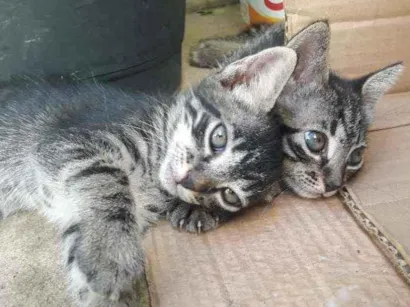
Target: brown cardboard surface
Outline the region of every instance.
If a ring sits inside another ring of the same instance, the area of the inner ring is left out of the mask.
[[[410,306],[410,288],[398,275],[391,264],[355,222],[337,198],[320,201],[303,200],[289,195],[283,195],[277,199],[274,207],[258,208],[212,232],[200,236],[177,232],[165,224],[161,224],[149,233],[145,241],[149,267],[148,272],[152,306],[180,307],[187,306],[345,306]]]
[[[352,0],[348,1],[332,0],[312,0],[308,1],[304,0],[286,0],[285,4],[287,12],[293,14],[297,14],[301,16],[309,16],[315,19],[331,18],[332,22],[341,21],[355,21],[393,17],[410,15],[410,1],[404,0],[392,0],[388,1],[378,0]]]
[[[399,242],[386,231],[380,223],[376,220],[364,209],[360,200],[348,186],[344,186],[339,192],[342,200],[345,205],[350,211],[358,223],[369,235],[373,240],[373,241],[385,254],[393,263],[398,273],[410,284],[410,265],[408,260],[408,256]]]
[[[366,163],[362,171],[356,179],[350,184],[350,189],[357,199],[363,209],[363,213],[370,219],[397,249],[401,253],[401,257],[406,262],[407,266],[405,273],[408,277],[410,282],[410,153],[410,126],[404,126],[392,129],[377,131],[370,133],[369,142],[370,149],[366,156]]]
[[[406,16],[362,21],[348,22],[341,22],[331,23],[331,28],[332,34],[330,52],[330,65],[332,69],[347,77],[356,77],[371,72],[398,61],[404,61],[404,64],[408,66],[410,62],[410,15]],[[299,15],[288,14],[288,38],[296,33],[315,18]],[[404,92],[410,90],[410,69],[406,69],[403,75],[397,85],[392,92]]]
[[[406,254],[410,256],[410,199],[401,199],[403,200],[394,201],[372,205],[367,207],[366,210],[371,216],[376,217],[383,229],[389,233],[393,234],[393,238],[402,246]]]
[[[369,150],[366,151],[364,167],[352,183],[351,187],[362,203],[366,207],[384,203],[388,203],[405,199],[409,199],[410,206],[410,126],[405,126],[392,129],[378,131],[370,133],[368,144]],[[408,223],[409,227],[409,235],[410,233],[410,223]]]
[[[372,131],[410,125],[410,92],[409,92],[387,95],[377,104],[376,109],[375,124],[369,129]]]

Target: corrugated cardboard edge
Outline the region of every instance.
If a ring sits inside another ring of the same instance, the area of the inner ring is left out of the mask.
[[[399,243],[393,238],[383,228],[369,213],[364,210],[359,199],[349,187],[345,187],[339,191],[343,203],[350,211],[359,224],[370,236],[376,244],[382,251],[392,262],[397,270],[406,282],[410,284],[410,255],[407,254]]]

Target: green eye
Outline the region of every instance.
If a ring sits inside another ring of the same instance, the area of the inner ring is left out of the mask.
[[[327,139],[325,135],[323,133],[316,131],[313,130],[305,132],[305,141],[307,146],[311,152],[316,153],[317,153],[323,150],[326,144]]]
[[[239,206],[240,204],[240,200],[238,196],[230,189],[228,188],[226,188],[222,190],[222,197],[225,202],[231,205],[235,205]]]
[[[348,160],[348,164],[351,166],[355,166],[361,163],[361,162],[363,158],[363,148],[356,148],[358,149],[353,150],[350,155]]]
[[[221,152],[225,149],[227,142],[227,133],[226,128],[222,125],[218,125],[213,131],[210,138],[210,143],[213,151],[216,152]]]

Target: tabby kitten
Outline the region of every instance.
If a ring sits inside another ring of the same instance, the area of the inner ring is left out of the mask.
[[[285,157],[283,164],[284,187],[303,197],[310,198],[327,197],[335,194],[363,165],[363,155],[366,144],[366,136],[369,126],[373,121],[376,104],[381,98],[395,83],[403,69],[403,65],[398,63],[356,79],[343,78],[329,70],[328,57],[330,30],[327,22],[320,21],[312,24],[293,37],[286,46],[296,51],[298,58],[296,68],[277,101],[273,113],[281,117],[283,124],[283,132],[282,143]],[[191,52],[191,63],[200,66],[224,66],[236,60],[277,44],[284,36],[284,28],[282,24],[270,26],[264,25],[247,32],[249,39],[237,50],[239,42],[233,37],[203,40]],[[209,225],[208,230],[218,226],[218,214],[205,208],[195,208],[183,202],[168,214],[169,222],[176,228],[186,224]],[[225,220],[231,215],[224,213]],[[241,42],[246,34],[241,34]],[[196,231],[189,226],[188,231]],[[223,44],[223,48],[218,48],[219,44]]]
[[[141,246],[141,237],[152,221],[176,202],[184,201],[199,207],[220,208],[231,213],[258,202],[269,202],[272,198],[272,188],[280,176],[282,157],[278,124],[271,121],[268,114],[295,67],[297,54],[291,49],[280,47],[266,50],[235,62],[206,78],[197,86],[174,97],[160,100],[156,98],[130,94],[100,85],[66,85],[52,86],[41,82],[3,85],[0,90],[0,211],[3,218],[22,208],[40,210],[60,227],[63,257],[70,280],[70,288],[78,306],[136,306],[137,298],[131,287],[143,270],[143,252]]]

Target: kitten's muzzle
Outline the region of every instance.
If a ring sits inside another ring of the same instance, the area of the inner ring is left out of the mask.
[[[204,176],[193,171],[191,171],[187,173],[187,174],[183,179],[178,182],[181,186],[194,192],[203,193],[210,193],[214,191],[215,189],[215,184],[211,179],[204,177]]]
[[[340,189],[343,185],[344,184],[342,178],[335,180],[329,180],[326,182],[325,183],[325,191],[326,193],[336,191]]]

